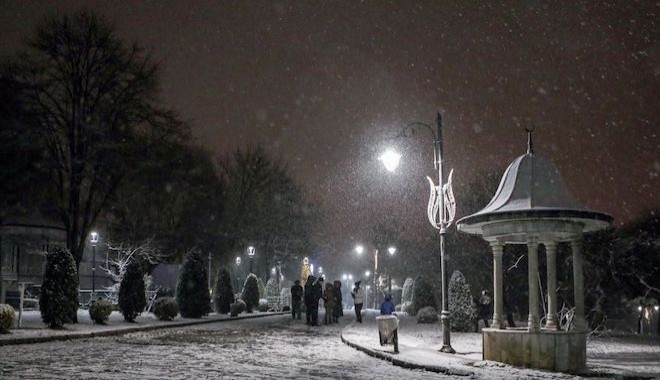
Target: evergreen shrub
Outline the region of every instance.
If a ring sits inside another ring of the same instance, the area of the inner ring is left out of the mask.
[[[246,306],[246,311],[249,313],[258,306],[260,297],[259,296],[259,290],[257,278],[254,274],[250,274],[246,279],[244,286],[244,290],[241,298],[244,302]]]
[[[225,268],[219,268],[216,278],[216,283],[214,293],[214,307],[216,312],[222,314],[226,314],[230,312],[230,306],[234,301],[234,294],[229,271]]]
[[[66,323],[76,322],[77,318],[78,302],[78,279],[75,261],[68,249],[61,247],[55,247],[53,251],[47,254],[46,259],[46,266],[43,279],[39,303],[42,320],[46,324],[51,328],[60,328]]]
[[[14,324],[16,320],[15,310],[11,305],[5,304],[0,304],[0,334],[8,334],[10,329]]]
[[[420,309],[417,313],[417,322],[420,323],[434,323],[438,322],[438,317],[436,309],[430,306],[428,306]]]
[[[413,298],[410,306],[407,311],[411,315],[416,315],[419,310],[424,307],[429,306],[434,307],[437,311],[437,304],[435,296],[433,293],[433,289],[430,283],[423,276],[419,276],[414,280],[413,293]]]
[[[460,271],[456,270],[452,275],[448,287],[448,304],[449,312],[451,316],[450,321],[450,327],[452,331],[468,332],[473,331],[477,317],[476,308],[471,293],[470,288],[464,276]]]
[[[158,299],[157,299],[154,305],[154,314],[159,320],[166,321],[170,321],[174,319],[178,315],[179,311],[178,306],[176,300],[172,297],[163,297]]]
[[[89,313],[90,317],[95,323],[100,324],[105,324],[112,312],[113,307],[111,302],[107,300],[99,298],[91,301],[89,309]]]
[[[235,317],[239,315],[241,312],[242,306],[239,302],[235,302],[230,304],[230,315],[231,317]]]
[[[176,289],[176,298],[181,316],[187,318],[200,318],[205,315],[210,311],[210,296],[208,287],[208,275],[205,263],[197,253],[193,252],[187,258],[182,267],[179,277]]]
[[[258,311],[263,312],[267,312],[269,309],[268,301],[265,299],[260,299],[257,308]]]
[[[131,261],[128,265],[125,273],[120,285],[118,300],[119,307],[126,322],[134,322],[135,318],[143,311],[146,306],[146,300],[144,278],[141,266],[137,261]]]

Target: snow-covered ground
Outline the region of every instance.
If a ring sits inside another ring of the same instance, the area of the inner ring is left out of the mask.
[[[430,365],[447,368],[458,373],[468,372],[477,377],[506,379],[513,378],[562,379],[575,378],[571,375],[524,369],[482,360],[482,339],[480,333],[451,333],[451,344],[457,353],[453,355],[438,352],[442,345],[442,333],[440,324],[417,324],[415,318],[399,315],[400,322],[399,335],[399,354],[393,355],[393,346],[380,346],[375,318],[377,312],[370,309],[362,324],[354,324],[343,332],[344,339],[358,344],[400,360],[421,365]],[[589,338],[587,345],[588,377],[610,377],[616,375],[660,378],[660,337],[626,335]]]
[[[261,379],[426,379],[450,378],[498,379],[572,379],[578,377],[572,375],[516,368],[481,360],[481,335],[474,333],[452,333],[452,345],[459,353],[452,355],[437,352],[442,339],[439,325],[418,325],[413,318],[401,317],[399,354],[395,358],[415,363],[455,369],[453,376],[418,370],[406,369],[367,355],[343,343],[340,337],[383,353],[392,352],[392,346],[379,346],[374,310],[369,310],[362,324],[354,323],[355,318],[348,310],[338,325],[311,327],[287,315],[216,323],[132,333],[115,337],[90,338],[37,344],[0,346],[0,379],[77,379],[81,378],[112,379],[256,378]],[[588,343],[588,360],[591,378],[610,377],[614,374],[660,377],[660,339],[627,336],[591,339]],[[48,332],[33,316],[27,318],[27,330],[13,330],[13,334]],[[66,326],[78,330],[97,329],[82,312],[79,316],[80,324]],[[113,314],[110,326],[136,325],[122,323],[120,314]],[[155,322],[147,315],[140,318],[138,325]]]

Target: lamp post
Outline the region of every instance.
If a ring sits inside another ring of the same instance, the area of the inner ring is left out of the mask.
[[[249,258],[250,266],[250,274],[254,273],[253,272],[253,258],[256,252],[255,247],[251,246],[250,245],[247,249],[247,253]]]
[[[391,265],[388,265],[388,292],[391,296],[392,292],[392,288],[391,269]],[[396,252],[396,248],[392,246],[388,247],[388,252],[391,258],[395,253]]]
[[[368,297],[370,286],[368,285],[366,285],[365,290],[365,305],[368,305]],[[372,273],[368,270],[366,271],[365,272],[365,277],[367,280],[367,284],[369,281],[369,277],[371,274]]]
[[[378,283],[377,285],[378,277],[378,255],[379,251],[376,247],[374,250],[374,290],[373,301],[374,309],[378,308],[377,307],[377,301]],[[359,255],[361,255],[364,251],[364,247],[361,245],[357,245],[355,248],[355,252]]]
[[[209,294],[213,293],[212,292],[211,285],[211,280],[212,262],[212,254],[210,251],[208,254],[208,284]]]
[[[236,273],[235,278],[236,284],[236,288],[237,290],[240,286],[240,282],[241,282],[239,277],[240,271],[240,267],[241,261],[242,261],[240,256],[237,256],[235,260],[236,266]]]
[[[434,150],[434,167],[437,171],[438,179],[438,186],[434,185],[433,180],[427,176],[430,187],[430,194],[427,212],[428,218],[433,227],[439,230],[440,240],[442,306],[441,317],[443,336],[443,345],[440,352],[455,353],[450,343],[450,317],[448,309],[448,300],[445,261],[445,236],[448,228],[453,222],[455,215],[455,201],[452,188],[452,178],[453,170],[450,171],[446,184],[443,175],[443,163],[442,120],[439,112],[436,119],[437,132],[428,124],[417,122],[410,123],[402,130],[398,137],[408,137],[408,131],[417,127],[424,127],[430,132],[433,138]],[[379,157],[388,171],[393,172],[398,165],[401,155],[390,149]]]
[[[99,236],[97,232],[94,231],[90,233],[90,241],[92,245],[93,252],[92,263],[92,292],[91,296],[93,300],[95,293],[95,280],[96,258],[96,246],[99,240]]]

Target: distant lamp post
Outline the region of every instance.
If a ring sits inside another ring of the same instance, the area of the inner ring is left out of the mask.
[[[236,264],[237,266],[241,264],[241,257],[236,257]]]
[[[240,256],[237,256],[235,260],[236,266],[236,273],[235,277],[236,289],[237,289],[240,287],[241,281],[239,277],[241,270],[240,272],[240,267],[242,260]]]
[[[318,274],[321,275],[323,274],[323,268],[319,266],[318,270]]]
[[[453,223],[455,215],[455,201],[452,188],[452,169],[445,184],[443,173],[443,161],[442,120],[439,112],[436,119],[436,132],[430,125],[419,122],[413,122],[404,127],[398,137],[409,137],[408,131],[413,131],[417,127],[422,127],[429,131],[433,138],[434,152],[434,167],[437,171],[438,181],[437,187],[431,178],[427,177],[430,187],[430,194],[427,212],[428,218],[433,227],[439,230],[440,242],[442,308],[441,315],[443,338],[443,345],[440,352],[455,353],[450,343],[450,317],[448,309],[448,300],[445,261],[445,237],[448,227]],[[388,171],[394,171],[399,163],[400,155],[393,150],[378,157],[383,163]]]
[[[378,249],[374,249],[374,284],[374,301],[373,299],[374,308],[377,308],[377,299],[378,283],[377,285],[378,278],[378,274],[377,270],[378,266]],[[355,248],[355,252],[360,255],[364,252],[364,247],[361,245],[357,245]]]
[[[355,248],[355,252],[360,255],[364,252],[364,247],[361,245],[357,245]]]
[[[388,265],[389,269],[388,267],[388,292],[391,296],[392,292],[392,286],[391,269],[392,265]],[[396,248],[392,246],[388,247],[388,252],[391,258],[396,252]]]
[[[209,294],[212,294],[211,280],[212,274],[212,254],[210,251],[208,254],[208,284]]]
[[[93,252],[92,263],[92,300],[95,294],[95,281],[96,259],[96,247],[99,241],[99,234],[94,231],[90,233],[90,242],[92,245]]]
[[[249,258],[250,266],[250,274],[254,273],[253,272],[253,258],[255,255],[256,251],[254,246],[249,246],[247,249],[247,253]]]

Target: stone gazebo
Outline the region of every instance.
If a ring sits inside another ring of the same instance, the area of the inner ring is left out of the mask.
[[[584,370],[586,363],[586,328],[584,307],[582,234],[608,227],[613,219],[608,215],[588,210],[574,199],[568,190],[557,169],[552,163],[536,155],[532,149],[531,131],[528,131],[528,149],[526,154],[515,159],[506,170],[494,197],[485,208],[458,221],[458,229],[463,232],[482,236],[491,245],[493,253],[494,309],[492,328],[483,330],[483,358],[519,366],[551,370],[572,372]],[[505,244],[526,244],[528,252],[528,272],[529,306],[528,325],[526,329],[505,329],[503,322],[503,279],[502,257]],[[557,245],[563,242],[569,243],[572,249],[575,311],[572,330],[568,331],[559,330],[557,318],[556,271]],[[545,326],[540,326],[539,284],[538,271],[538,251],[540,243],[545,246],[547,265],[547,313]]]

